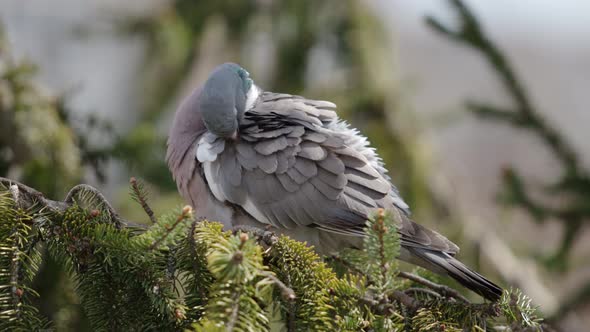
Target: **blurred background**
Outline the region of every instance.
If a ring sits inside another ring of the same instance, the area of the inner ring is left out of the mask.
[[[84,182],[97,186],[127,219],[143,222],[146,218],[127,193],[130,175],[143,179],[150,189],[153,208],[160,212],[182,203],[164,161],[166,135],[176,106],[184,96],[204,81],[212,67],[230,60],[247,68],[258,85],[270,91],[291,93],[337,102],[340,114],[367,135],[384,159],[398,188],[411,206],[415,219],[441,231],[461,246],[460,259],[507,287],[517,286],[530,296],[547,318],[563,331],[583,331],[590,323],[590,145],[588,94],[590,83],[590,2],[537,0],[509,1],[295,0],[232,0],[210,1],[180,0],[85,0],[1,0],[0,9],[0,176],[15,178],[59,200],[73,184]],[[58,331],[77,331],[89,329],[70,281],[59,266],[48,258],[37,281],[42,312],[53,320]]]

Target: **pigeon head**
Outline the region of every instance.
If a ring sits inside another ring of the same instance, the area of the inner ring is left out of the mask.
[[[203,87],[200,100],[199,107],[205,125],[208,130],[214,134],[221,137],[231,137],[235,135],[238,128],[238,120],[246,110],[246,104],[248,97],[248,93],[254,85],[247,71],[238,65],[233,63],[226,63],[217,67],[210,75]]]

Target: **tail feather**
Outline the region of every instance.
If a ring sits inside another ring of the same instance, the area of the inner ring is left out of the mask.
[[[443,252],[413,247],[415,248],[406,248],[414,257],[420,259],[416,263],[435,272],[448,275],[467,288],[492,301],[498,301],[503,292],[502,288],[498,286],[480,274],[472,270],[455,258]]]

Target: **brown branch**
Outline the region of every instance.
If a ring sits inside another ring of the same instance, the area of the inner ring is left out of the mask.
[[[145,225],[137,223],[120,218],[105,197],[96,189],[88,185],[82,184],[74,187],[67,193],[65,201],[59,201],[48,199],[40,192],[26,185],[14,180],[2,177],[0,177],[0,184],[9,191],[11,186],[16,186],[19,192],[17,205],[24,209],[32,208],[47,209],[56,213],[64,213],[73,203],[73,197],[81,190],[92,192],[105,206],[109,212],[112,221],[118,226],[122,226],[130,228],[145,229]]]
[[[274,284],[278,286],[281,291],[281,293],[282,297],[286,300],[291,301],[295,300],[296,296],[294,291],[289,287],[287,286],[273,274],[271,272],[267,271],[261,271],[261,275],[271,280]]]
[[[388,296],[393,299],[399,302],[406,307],[412,312],[414,312],[418,310],[421,306],[421,305],[420,301],[419,301],[405,293],[401,291],[396,290],[392,290],[394,291],[388,292]]]
[[[399,277],[407,279],[413,281],[431,289],[441,294],[442,296],[451,297],[461,301],[465,303],[469,303],[471,302],[457,291],[447,286],[438,284],[429,280],[424,278],[417,275],[406,272],[400,271],[398,274]]]
[[[36,190],[17,181],[16,181],[2,177],[0,177],[0,182],[8,191],[11,186],[17,186],[19,191],[17,204],[21,207],[25,209],[30,208],[39,203],[40,203],[42,207],[47,208],[55,212],[63,212],[71,205],[61,201],[55,201],[47,199],[43,196],[43,194]]]
[[[421,293],[438,298],[442,297],[441,296],[441,295],[434,291],[430,289],[426,288],[415,287],[411,287],[409,288],[404,290],[404,293],[408,294],[411,293],[417,294]]]
[[[130,180],[130,184],[134,193],[134,197],[138,200],[137,201],[142,207],[148,216],[152,224],[156,224],[157,220],[153,211],[147,202],[147,198],[145,194],[141,189],[136,178],[131,176]]]
[[[271,246],[279,240],[276,234],[270,231],[253,226],[247,225],[234,225],[231,229],[234,236],[238,232],[250,233],[254,236],[260,241],[268,246]]]

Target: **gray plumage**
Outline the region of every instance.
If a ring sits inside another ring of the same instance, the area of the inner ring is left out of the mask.
[[[338,117],[333,103],[308,99],[298,96],[260,91],[249,78],[246,71],[233,64],[224,64],[215,70],[202,89],[195,90],[179,108],[169,136],[167,161],[182,195],[195,209],[199,216],[223,222],[227,226],[243,224],[260,227],[272,226],[274,230],[307,242],[324,254],[349,246],[362,245],[363,228],[368,215],[377,208],[384,208],[397,214],[398,226],[402,245],[400,259],[428,268],[435,272],[449,275],[467,287],[492,300],[498,299],[502,292],[500,288],[453,258],[460,248],[443,236],[412,221],[408,207],[392,184],[381,160],[365,138]],[[230,121],[226,125],[218,121]],[[215,112],[224,113],[220,117]]]

